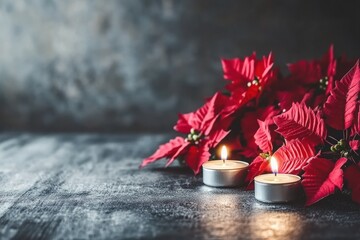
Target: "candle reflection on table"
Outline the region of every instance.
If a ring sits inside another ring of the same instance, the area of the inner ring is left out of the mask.
[[[199,199],[198,205],[201,211],[202,216],[200,221],[202,230],[201,235],[202,238],[219,239],[228,238],[232,238],[238,236],[243,232],[239,226],[241,222],[239,218],[247,213],[243,213],[243,202],[241,198],[238,194],[214,193],[214,194],[202,196]],[[204,186],[202,190],[208,192],[212,191],[210,187]]]
[[[292,212],[285,212],[269,211],[264,212],[254,212],[250,217],[251,238],[256,239],[302,239],[303,225],[302,216],[296,213]]]

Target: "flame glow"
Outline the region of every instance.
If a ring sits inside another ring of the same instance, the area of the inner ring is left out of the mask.
[[[226,159],[227,161],[228,154],[226,146],[224,146],[226,145],[222,146],[221,153],[221,158],[225,164]]]
[[[276,158],[272,156],[270,160],[271,169],[274,174],[277,174],[278,172],[278,163]]]

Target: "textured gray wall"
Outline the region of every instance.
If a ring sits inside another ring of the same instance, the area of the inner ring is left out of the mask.
[[[360,25],[358,11],[360,7],[358,1],[319,1],[177,1],[173,0],[151,1],[104,1],[66,0],[62,1],[40,0],[0,0],[0,125],[2,129],[55,130],[96,130],[113,131],[170,130],[176,118],[176,113],[189,111],[200,105],[204,98],[223,86],[219,57],[245,56],[255,50],[264,55],[273,50],[279,63],[285,64],[296,59],[320,56],[332,41],[338,53],[345,52],[352,56],[360,56]]]

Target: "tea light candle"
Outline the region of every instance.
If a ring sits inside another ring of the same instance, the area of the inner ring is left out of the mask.
[[[278,174],[278,166],[277,161],[273,156],[270,161],[271,167],[273,174],[266,174],[260,175],[254,178],[255,186],[255,198],[260,201],[268,203],[278,203],[294,201],[298,198],[300,186],[300,182],[301,178],[299,176],[290,174]]]
[[[209,186],[216,187],[236,187],[241,185],[244,181],[245,177],[247,173],[248,166],[249,164],[245,162],[241,161],[233,160],[227,160],[227,150],[225,146],[223,146],[221,152],[221,160],[208,161],[202,165],[203,169],[203,183]]]

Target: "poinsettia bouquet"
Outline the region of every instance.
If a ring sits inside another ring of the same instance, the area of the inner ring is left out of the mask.
[[[219,145],[227,144],[231,150],[232,159],[239,159],[251,162],[246,180],[248,189],[253,189],[253,181],[255,176],[271,171],[270,166],[270,158],[277,158],[280,173],[296,174],[302,177],[302,184],[307,200],[305,205],[310,205],[338,191],[351,191],[353,201],[360,203],[360,159],[359,155],[360,135],[360,70],[359,61],[349,60],[344,56],[335,59],[333,45],[328,51],[321,59],[307,61],[303,60],[288,65],[289,73],[285,78],[274,64],[273,54],[258,59],[255,53],[242,59],[222,59],[224,78],[227,84],[224,90],[216,93],[194,112],[180,114],[174,129],[181,135],[160,146],[156,152],[142,162],[141,167],[160,159],[167,158],[167,167],[177,158],[198,174],[203,163],[217,157]]]

